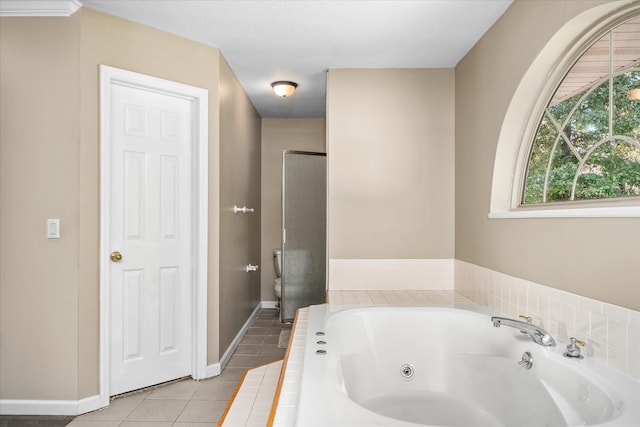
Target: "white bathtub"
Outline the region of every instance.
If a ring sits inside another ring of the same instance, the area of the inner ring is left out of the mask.
[[[321,305],[310,308],[295,425],[303,427],[408,426],[548,426],[552,427],[594,425],[627,427],[640,426],[640,383],[587,358],[581,360],[562,357],[566,344],[551,348],[532,343],[517,330],[504,326],[495,329],[487,315],[461,309],[417,307],[372,307],[343,309]],[[518,364],[526,350],[533,356],[533,366],[529,370]]]

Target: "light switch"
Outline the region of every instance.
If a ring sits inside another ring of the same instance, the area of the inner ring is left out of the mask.
[[[48,219],[47,222],[47,226],[46,235],[47,239],[59,239],[60,237],[60,219]]]

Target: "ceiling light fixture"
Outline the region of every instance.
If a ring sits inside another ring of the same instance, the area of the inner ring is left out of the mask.
[[[297,83],[289,81],[278,81],[271,83],[271,85],[275,94],[282,97],[287,97],[292,95],[297,87]]]
[[[628,91],[627,95],[629,100],[631,100],[640,101],[640,88],[636,88]]]

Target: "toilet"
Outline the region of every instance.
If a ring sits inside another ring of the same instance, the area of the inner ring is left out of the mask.
[[[287,284],[300,296],[304,295],[305,287],[301,284],[305,283],[305,278],[309,277],[312,262],[311,251],[307,250],[294,249],[287,251],[288,266],[291,266],[291,270],[287,272]],[[274,267],[276,275],[274,286],[274,292],[279,302],[282,298],[282,251],[274,248],[273,253]]]
[[[280,249],[274,249],[273,254],[274,265],[276,276],[274,287],[274,291],[278,301],[281,299],[281,280],[282,254]]]

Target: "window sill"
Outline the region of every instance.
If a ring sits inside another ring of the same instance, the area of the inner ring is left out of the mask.
[[[636,218],[640,217],[640,206],[615,206],[617,207],[564,208],[532,209],[522,208],[501,212],[490,212],[487,218],[494,219],[539,218],[590,218],[594,217],[611,218]]]

